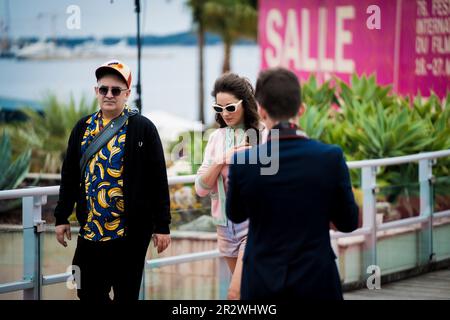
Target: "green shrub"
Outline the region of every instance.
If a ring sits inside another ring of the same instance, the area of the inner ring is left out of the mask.
[[[359,160],[385,158],[413,154],[421,152],[442,150],[450,148],[450,92],[443,103],[433,92],[427,100],[418,95],[411,102],[409,97],[403,97],[392,92],[391,86],[377,85],[375,76],[368,77],[364,75],[360,77],[353,75],[349,85],[338,79],[334,79],[334,86],[328,81],[318,87],[314,75],[302,85],[302,97],[307,108],[299,123],[309,136],[327,143],[336,144],[342,148],[347,160]],[[417,183],[417,164],[408,164],[404,165],[384,167],[380,168],[377,181],[380,186],[398,186]],[[439,161],[433,170],[436,175],[449,175],[450,161],[447,157]],[[360,186],[360,170],[351,170],[353,186]]]
[[[83,97],[77,105],[73,97],[71,97],[68,103],[60,101],[55,95],[49,94],[42,103],[44,107],[43,114],[25,106],[22,110],[29,120],[24,123],[17,123],[11,130],[11,135],[13,139],[13,144],[19,147],[32,148],[32,154],[31,171],[35,172],[56,173],[60,171],[63,159],[70,133],[76,122],[84,116],[94,113],[97,109],[97,103],[95,99],[89,102]]]

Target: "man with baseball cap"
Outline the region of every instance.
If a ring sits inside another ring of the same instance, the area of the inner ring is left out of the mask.
[[[66,247],[65,237],[71,241],[70,225],[68,220],[76,203],[76,217],[80,224],[75,254],[73,260],[74,279],[79,279],[77,283],[78,297],[83,300],[109,300],[112,287],[115,300],[136,300],[138,297],[147,249],[153,234],[153,242],[159,253],[166,249],[170,242],[169,227],[171,219],[169,194],[164,155],[160,139],[155,125],[126,104],[130,94],[132,78],[130,68],[120,61],[112,60],[98,67],[95,72],[97,83],[95,90],[100,110],[81,119],[72,130],[61,172],[61,183],[58,203],[55,209],[56,227],[56,236],[59,243]]]

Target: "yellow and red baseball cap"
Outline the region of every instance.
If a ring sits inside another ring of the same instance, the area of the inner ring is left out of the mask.
[[[97,80],[101,78],[104,75],[108,73],[112,73],[116,74],[124,80],[127,85],[127,88],[130,88],[132,80],[132,77],[130,68],[125,64],[118,60],[112,60],[103,64],[99,67],[96,69],[95,73]]]

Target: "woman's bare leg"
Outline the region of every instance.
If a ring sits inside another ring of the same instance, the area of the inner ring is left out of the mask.
[[[242,261],[244,250],[240,250],[237,258],[234,258],[235,261],[234,266],[234,272],[232,272],[232,276],[229,289],[228,292],[228,300],[239,300],[240,298],[240,289],[241,283],[242,269],[243,263]]]
[[[227,264],[230,270],[231,274],[235,273],[234,272],[237,260],[237,258],[235,257],[224,257]]]

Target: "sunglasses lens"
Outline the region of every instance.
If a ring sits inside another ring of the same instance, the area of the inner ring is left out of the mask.
[[[111,91],[113,96],[119,96],[121,93],[121,89],[119,88],[112,88]]]
[[[98,89],[100,94],[103,95],[107,95],[108,91],[108,88],[106,87],[101,87]]]
[[[113,87],[112,89],[111,87],[111,92],[114,97],[116,97],[120,95],[124,90],[121,90],[123,89],[117,87]],[[104,96],[108,95],[109,87],[103,86],[98,89],[100,94]]]
[[[236,110],[236,106],[234,105],[230,105],[225,108],[228,112],[235,112]]]
[[[217,113],[221,113],[223,110],[221,107],[217,106],[213,106],[213,108]]]

